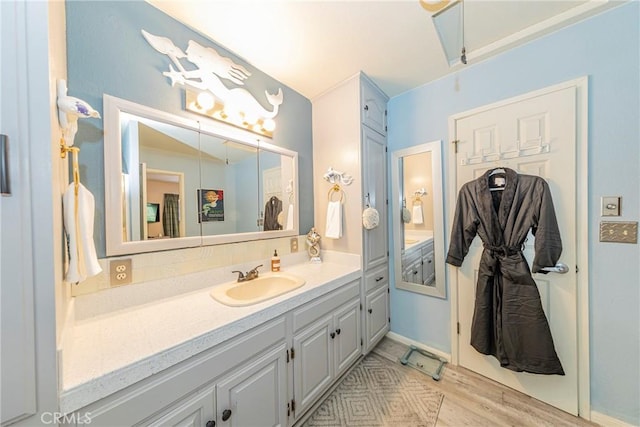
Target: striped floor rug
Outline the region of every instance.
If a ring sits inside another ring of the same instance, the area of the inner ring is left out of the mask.
[[[378,426],[427,427],[435,425],[439,409],[443,399],[443,394],[428,385],[433,379],[410,368],[402,366],[376,354],[370,353],[351,371],[310,417],[305,423],[304,427],[329,426],[361,426],[371,427]]]

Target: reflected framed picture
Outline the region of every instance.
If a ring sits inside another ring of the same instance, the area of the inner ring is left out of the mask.
[[[147,216],[147,223],[152,223],[159,222],[160,220],[160,210],[159,203],[147,203],[147,209],[146,207]]]
[[[199,222],[224,221],[224,190],[208,189],[198,189],[197,193],[198,202]]]

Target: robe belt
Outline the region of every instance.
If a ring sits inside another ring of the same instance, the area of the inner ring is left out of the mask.
[[[491,251],[492,253],[504,256],[508,256],[515,255],[522,251],[521,247],[508,246],[504,245],[496,246],[490,245],[486,243],[483,243],[483,247],[487,250]]]

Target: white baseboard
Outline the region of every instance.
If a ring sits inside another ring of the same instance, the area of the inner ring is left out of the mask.
[[[451,359],[451,355],[442,351],[428,346],[422,343],[413,340],[398,334],[390,331],[385,335],[395,341],[403,343],[403,344],[412,345],[420,349],[425,350],[438,356],[450,363]]]
[[[606,427],[634,427],[633,425],[604,414],[595,411],[591,411],[591,422]]]

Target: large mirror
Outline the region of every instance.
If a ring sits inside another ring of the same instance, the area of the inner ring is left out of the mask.
[[[298,235],[297,182],[297,154],[257,139],[255,135],[227,125],[190,120],[113,97],[104,95],[105,122],[106,246],[108,256],[289,236]]]
[[[442,184],[441,141],[436,141],[397,151],[392,153],[392,211],[395,263],[395,283],[397,288],[442,298],[446,296],[444,257],[444,234]]]

